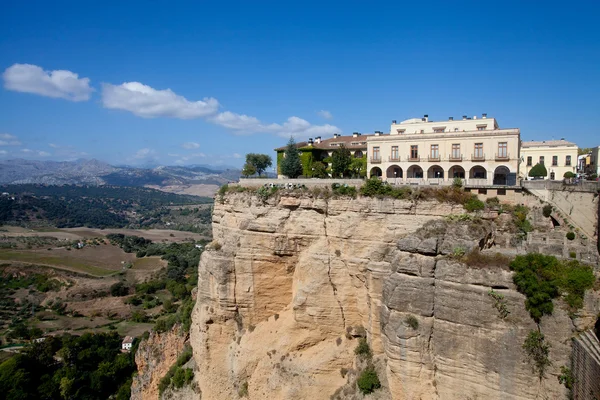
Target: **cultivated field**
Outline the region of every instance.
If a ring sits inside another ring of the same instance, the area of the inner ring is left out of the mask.
[[[24,237],[43,236],[66,240],[74,240],[87,239],[104,236],[110,233],[139,236],[157,242],[179,242],[191,240],[200,240],[205,238],[204,236],[196,233],[183,231],[160,229],[136,230],[138,229],[103,229],[80,227],[75,228],[49,229],[30,229],[14,226],[3,226],[0,234],[9,237],[16,237],[20,236]]]

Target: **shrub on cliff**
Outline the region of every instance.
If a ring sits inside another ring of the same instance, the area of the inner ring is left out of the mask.
[[[509,266],[515,272],[513,279],[519,292],[525,294],[527,298],[525,304],[532,318],[538,323],[543,315],[550,315],[553,311],[553,305],[552,300],[563,293],[565,301],[573,311],[582,307],[585,291],[593,286],[595,279],[591,266],[580,264],[577,260],[559,261],[553,256],[547,256],[535,253],[531,253],[524,256],[517,256]]]
[[[550,204],[546,204],[543,208],[543,216],[547,218],[550,217],[550,216],[552,212],[552,206]]]
[[[523,345],[525,351],[533,370],[537,373],[540,380],[544,378],[546,369],[551,364],[549,357],[550,345],[546,342],[543,333],[533,330],[529,332],[529,333]]]
[[[366,338],[359,338],[359,343],[355,349],[355,354],[361,357],[363,357],[369,359],[372,357],[372,353]]]
[[[574,232],[569,232],[566,234],[566,238],[571,241],[575,239],[575,235]]]
[[[370,365],[362,372],[357,381],[357,385],[360,391],[364,394],[370,394],[375,390],[381,387],[381,384],[376,372],[374,366]]]
[[[480,200],[476,197],[474,196],[465,202],[464,205],[465,210],[469,211],[470,212],[482,210],[485,208],[485,204]]]

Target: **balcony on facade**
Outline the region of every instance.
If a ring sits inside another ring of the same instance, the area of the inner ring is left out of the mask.
[[[401,160],[399,156],[395,157],[394,156],[390,156],[389,158],[388,156],[388,161],[391,162],[400,162]]]
[[[381,157],[371,157],[370,159],[370,163],[375,164],[380,164],[382,161]]]
[[[472,154],[471,161],[485,161],[486,159],[485,154]]]
[[[508,161],[510,160],[510,156],[509,153],[501,153],[499,154],[495,154],[495,161]]]
[[[454,155],[450,154],[448,157],[448,160],[452,162],[459,162],[463,161],[463,157],[462,154],[458,155]]]
[[[419,162],[421,161],[421,157],[419,156],[413,157],[409,156],[408,155],[406,160],[410,162]]]
[[[431,162],[440,162],[441,160],[440,156],[439,155],[437,156],[428,156],[428,161]]]

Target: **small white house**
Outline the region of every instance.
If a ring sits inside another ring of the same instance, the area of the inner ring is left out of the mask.
[[[130,351],[132,347],[134,339],[134,338],[130,336],[126,336],[123,341],[122,344],[122,350],[125,351]]]

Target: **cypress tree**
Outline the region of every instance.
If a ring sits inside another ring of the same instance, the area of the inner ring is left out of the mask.
[[[294,179],[303,174],[303,168],[298,149],[294,140],[291,136],[284,153],[284,157],[281,163],[281,173],[289,178]]]

